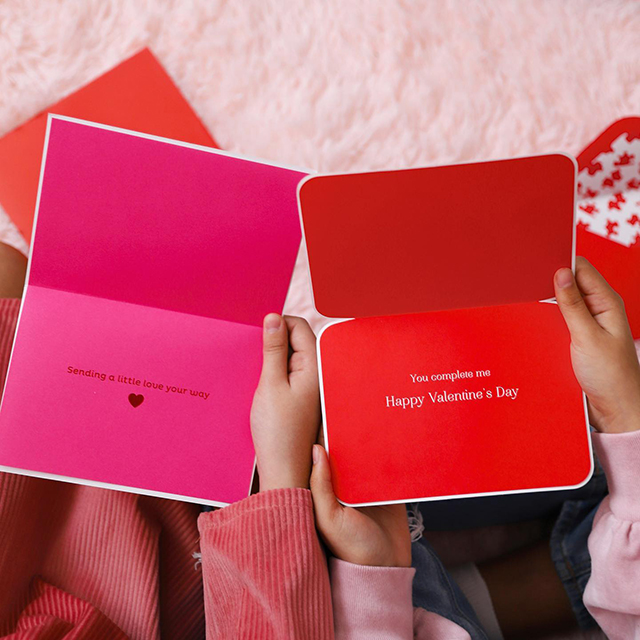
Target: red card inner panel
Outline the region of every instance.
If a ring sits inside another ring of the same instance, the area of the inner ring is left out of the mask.
[[[334,486],[338,499],[350,505],[574,486],[586,481],[591,471],[589,435],[584,412],[583,395],[571,369],[568,332],[556,304],[536,302],[501,306],[350,320],[330,325],[320,337],[326,434]]]
[[[328,317],[360,317],[400,314],[542,300],[553,296],[552,274],[560,267],[571,266],[575,191],[575,163],[569,156],[560,154],[439,167],[352,174],[316,176],[307,179],[299,188],[299,201],[309,258],[316,310]]]

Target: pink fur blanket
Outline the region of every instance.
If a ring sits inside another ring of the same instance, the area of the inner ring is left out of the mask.
[[[146,45],[150,46],[222,146],[229,150],[323,171],[404,167],[556,151],[577,153],[615,118],[640,112],[640,3],[630,0],[534,0],[419,0],[307,0],[299,3],[282,0],[159,0],[151,3],[138,0],[6,0],[0,4],[0,135]],[[304,256],[300,255],[286,310],[308,317],[317,329],[324,322],[312,309]],[[24,242],[0,211],[0,239],[25,249]]]

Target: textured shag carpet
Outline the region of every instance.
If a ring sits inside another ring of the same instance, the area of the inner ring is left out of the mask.
[[[224,149],[323,171],[406,167],[558,151],[577,153],[613,120],[640,112],[640,3],[630,0],[486,0],[322,0],[291,2],[284,0],[3,0],[0,4],[0,135],[146,45],[150,46]],[[309,318],[317,329],[323,320],[312,310],[304,256],[300,256],[286,310]],[[0,238],[24,249],[24,243],[5,217],[0,218]]]

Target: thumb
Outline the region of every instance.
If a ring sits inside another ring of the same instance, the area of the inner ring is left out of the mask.
[[[314,506],[317,527],[324,538],[331,538],[331,532],[335,526],[337,521],[342,515],[344,508],[338,501],[333,490],[329,463],[325,449],[316,443],[313,447],[313,467],[310,481],[310,485]]]
[[[261,380],[266,380],[270,382],[276,382],[280,380],[288,380],[288,359],[289,347],[288,332],[286,324],[281,316],[275,313],[270,313],[264,318],[263,329],[263,363],[261,376]]]
[[[554,285],[557,303],[570,332],[572,341],[577,344],[584,340],[598,328],[597,324],[587,306],[577,285],[573,272],[568,268],[561,268],[554,275]]]

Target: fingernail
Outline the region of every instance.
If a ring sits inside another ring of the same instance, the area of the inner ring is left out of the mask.
[[[264,319],[264,330],[268,333],[272,333],[276,332],[280,328],[281,322],[281,318],[278,314],[272,313],[267,315]]]
[[[314,465],[318,463],[319,458],[318,447],[320,445],[314,445],[312,449],[312,453],[313,463]]]
[[[559,288],[567,288],[573,284],[573,274],[570,268],[561,268],[556,274],[556,282]]]

